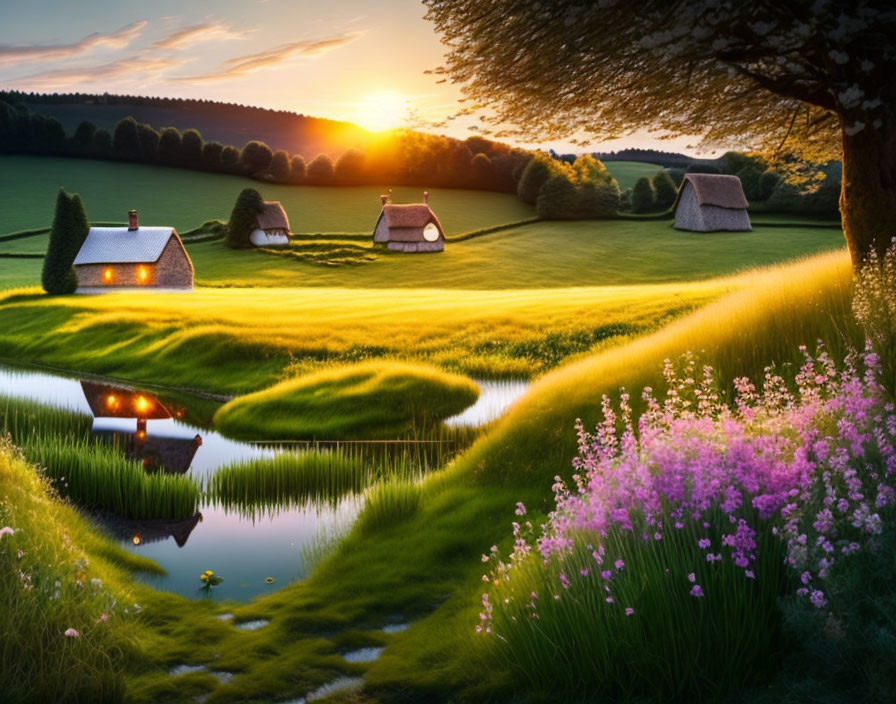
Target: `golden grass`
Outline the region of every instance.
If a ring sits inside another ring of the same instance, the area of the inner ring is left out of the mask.
[[[673,284],[488,291],[423,289],[366,291],[346,289],[201,289],[183,294],[116,293],[99,296],[46,297],[29,288],[0,296],[0,357],[38,361],[68,368],[162,383],[198,386],[216,391],[252,391],[280,378],[291,359],[302,372],[330,363],[387,357],[424,361],[475,375],[524,377],[537,374],[570,354],[584,352],[603,340],[653,329],[662,321],[691,310],[744,285],[743,278]]]

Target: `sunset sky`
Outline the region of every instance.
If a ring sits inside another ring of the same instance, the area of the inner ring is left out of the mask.
[[[199,0],[155,0],[151,3],[116,0],[37,0],[14,4],[0,0],[0,88],[42,92],[101,92],[210,99],[294,111],[309,115],[353,121],[371,129],[399,126],[410,109],[427,121],[441,121],[458,109],[459,89],[423,73],[440,65],[444,49],[430,23],[423,19],[425,9],[419,0],[395,0],[373,3],[356,0]],[[688,151],[693,139],[656,140],[643,132],[618,142],[591,145],[595,149],[618,149],[626,146]],[[462,139],[474,134],[467,119],[436,130]],[[568,144],[528,145],[571,149]]]

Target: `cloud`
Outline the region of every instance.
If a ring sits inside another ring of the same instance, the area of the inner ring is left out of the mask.
[[[145,19],[132,23],[113,33],[108,34],[94,33],[77,42],[66,44],[44,45],[0,45],[0,64],[5,64],[68,58],[89,52],[96,48],[103,47],[118,49],[126,47],[139,36],[148,23]]]
[[[179,80],[190,82],[208,82],[241,77],[264,69],[276,67],[292,59],[320,56],[354,41],[364,35],[365,31],[352,31],[328,38],[295,42],[257,53],[227,60],[222,70],[203,75],[184,77]]]
[[[183,60],[155,57],[133,56],[119,61],[77,68],[51,70],[14,80],[16,87],[22,90],[47,90],[55,88],[71,88],[72,86],[110,81],[120,78],[139,79],[141,83],[176,68],[179,68],[192,59]]]
[[[236,40],[245,38],[249,33],[236,31],[222,24],[200,24],[183,29],[174,33],[163,39],[156,42],[153,46],[160,49],[180,49],[204,42],[218,40]]]

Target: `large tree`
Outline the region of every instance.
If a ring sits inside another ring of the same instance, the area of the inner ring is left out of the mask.
[[[785,0],[749,2],[733,0],[647,0],[634,4],[617,0],[488,0],[424,0],[428,14],[449,48],[443,72],[462,85],[472,104],[487,110],[484,121],[504,126],[496,135],[548,139],[581,135],[601,139],[620,137],[644,126],[672,134],[702,135],[705,145],[748,147],[773,157],[797,156],[810,163],[843,158],[841,205],[845,234],[853,260],[858,263],[872,250],[883,252],[896,232],[896,15],[892,0]]]
[[[44,259],[42,273],[42,286],[47,293],[54,295],[73,293],[77,289],[78,280],[73,263],[89,231],[89,222],[79,194],[70,195],[61,187],[57,196],[55,211],[50,233],[47,253]]]

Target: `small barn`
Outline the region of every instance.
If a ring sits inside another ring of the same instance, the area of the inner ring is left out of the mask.
[[[250,243],[257,247],[274,247],[285,246],[289,244],[290,227],[287,215],[280,202],[272,201],[265,201],[262,212],[258,215],[256,227],[250,234]]]
[[[429,206],[429,193],[424,191],[424,202],[417,204],[390,204],[387,196],[381,196],[382,210],[375,227],[373,238],[375,243],[385,244],[390,250],[406,252],[440,252],[444,250],[445,236],[438,219]]]
[[[674,224],[675,229],[703,232],[722,231],[752,231],[751,225],[747,209],[748,203],[738,176],[727,175],[690,173],[685,175],[678,192],[674,206],[675,219]]]
[[[78,278],[78,293],[96,293],[128,287],[167,289],[193,289],[193,265],[176,231],[170,227],[142,227],[138,225],[136,211],[129,211],[129,227],[91,227],[87,236],[74,261],[74,265]]]

